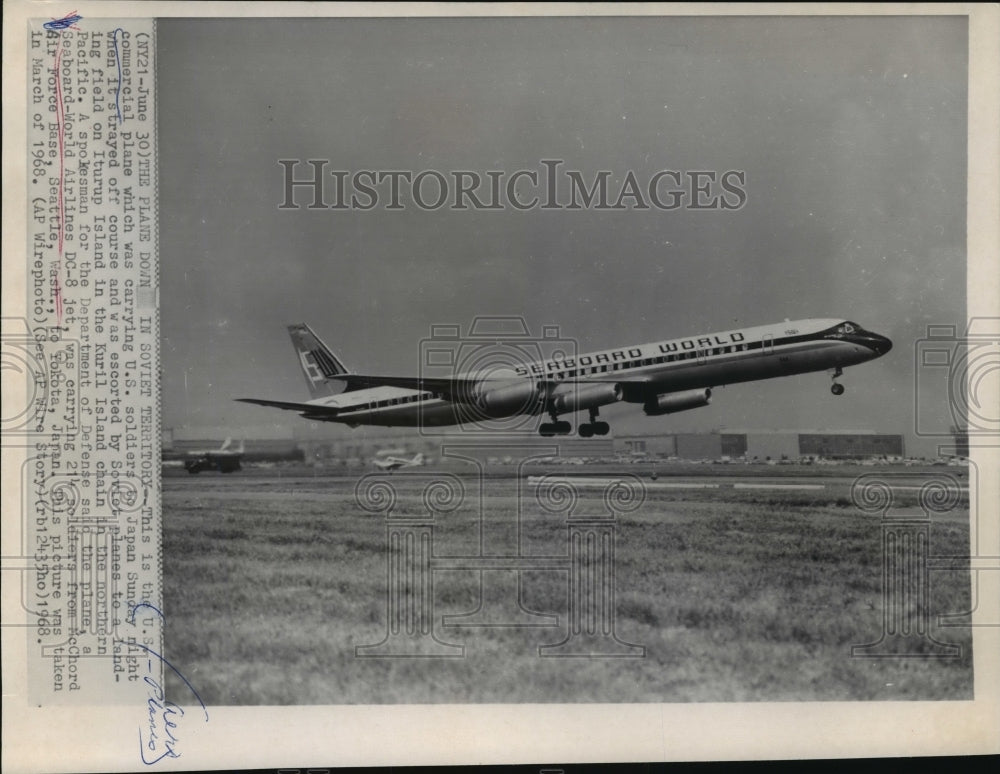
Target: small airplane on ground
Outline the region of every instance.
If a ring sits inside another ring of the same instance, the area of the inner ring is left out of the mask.
[[[417,453],[411,458],[400,457],[390,453],[379,452],[373,460],[373,464],[378,468],[383,471],[387,470],[391,472],[398,469],[407,467],[420,466],[424,464],[424,457],[423,453]]]
[[[293,411],[310,420],[342,423],[352,427],[363,425],[429,427],[453,425],[524,415],[548,415],[551,420],[538,425],[540,435],[547,437],[572,433],[572,425],[559,416],[586,410],[590,420],[577,426],[580,437],[607,436],[610,426],[599,418],[599,407],[622,402],[640,404],[647,416],[658,416],[709,405],[714,387],[830,369],[833,379],[832,394],[841,395],[845,388],[837,381],[844,368],[881,357],[892,349],[892,341],[849,320],[835,319],[803,319],[522,364],[508,369],[461,373],[450,377],[378,376],[350,373],[304,322],[288,328],[312,397],[306,403],[241,397],[239,401]]]
[[[218,450],[201,450],[188,452],[184,461],[184,467],[191,474],[197,474],[205,470],[217,470],[223,473],[230,473],[241,469],[241,460],[244,455],[244,441],[241,440],[238,449],[230,449],[231,443],[231,438],[227,438]]]

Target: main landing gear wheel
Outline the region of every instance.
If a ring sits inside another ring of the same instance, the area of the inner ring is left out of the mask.
[[[542,437],[550,437],[556,435],[568,435],[572,430],[570,423],[566,421],[556,421],[549,423],[542,423],[539,427],[539,432]]]
[[[598,414],[596,409],[591,409],[590,414],[590,421],[579,426],[578,431],[579,435],[584,438],[589,438],[595,435],[600,436],[606,436],[610,431],[610,427],[608,423],[602,421],[598,421]]]
[[[595,423],[591,423],[581,424],[578,429],[578,432],[581,437],[589,438],[595,435],[600,436],[606,436],[610,431],[610,426],[605,422],[597,422]]]
[[[831,387],[831,391],[833,395],[838,396],[843,394],[845,390],[844,386],[835,381],[838,378],[843,375],[843,371],[841,367],[837,367],[832,377],[834,382]]]

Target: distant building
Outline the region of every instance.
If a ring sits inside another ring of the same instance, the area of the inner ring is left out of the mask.
[[[559,455],[564,458],[598,459],[624,455],[658,459],[675,458],[694,460],[742,459],[764,461],[798,460],[803,458],[852,459],[905,456],[903,435],[860,430],[827,431],[759,430],[726,429],[709,432],[629,434],[584,439],[574,435],[549,437],[527,434],[488,434],[456,432],[450,435],[429,437],[412,430],[373,434],[347,433],[338,437],[310,438],[292,436],[265,438],[232,436],[234,442],[245,441],[246,461],[299,460],[318,465],[344,464],[348,465],[367,464],[379,453],[389,450],[401,458],[423,453],[428,460],[438,461],[446,448],[460,454],[464,445],[476,456],[476,448],[485,447],[486,456],[500,460],[516,460],[531,456]],[[183,456],[187,451],[220,448],[225,438],[222,433],[215,437],[169,429],[164,431],[164,458]],[[968,456],[968,435],[955,430],[956,455]]]
[[[876,457],[904,457],[905,453],[902,435],[859,431],[822,431],[808,432],[773,430],[726,430],[706,433],[651,434],[617,436],[614,441],[615,451],[622,454],[716,460],[721,458],[759,460],[796,460],[807,457],[831,459],[852,459]]]
[[[742,434],[720,433],[720,438],[721,452],[723,457],[738,458],[745,456],[747,452],[747,439],[746,435]]]
[[[686,459],[719,459],[722,455],[721,436],[717,433],[686,433],[676,435],[676,456]]]
[[[614,440],[614,450],[619,453],[623,453],[631,455],[646,455],[658,457],[667,457],[676,456],[676,437],[672,435],[643,435],[639,436],[629,435],[627,436],[616,436]]]
[[[750,459],[767,460],[782,460],[797,459],[801,456],[806,456],[800,451],[799,434],[789,432],[759,432],[745,433],[747,449],[745,456]]]
[[[827,433],[825,434],[800,434],[799,439],[800,451],[802,455],[816,456],[830,459],[889,456],[894,457],[904,457],[903,436],[888,434],[845,434]]]

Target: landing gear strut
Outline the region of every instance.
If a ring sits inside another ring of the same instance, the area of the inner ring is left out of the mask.
[[[602,436],[609,434],[610,428],[609,424],[598,420],[598,410],[596,407],[589,410],[589,422],[581,424],[578,428],[579,437],[588,438],[595,435]]]
[[[834,381],[831,387],[831,391],[833,395],[838,396],[843,394],[845,390],[844,386]],[[837,367],[832,377],[835,380],[844,374],[841,367]]]

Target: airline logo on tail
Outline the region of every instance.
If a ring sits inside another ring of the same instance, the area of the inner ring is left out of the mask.
[[[325,397],[337,394],[343,391],[345,383],[336,381],[338,376],[348,373],[347,369],[305,323],[288,326],[288,330],[295,348],[312,397]],[[335,384],[330,384],[331,379]]]
[[[325,378],[329,379],[334,377],[341,373],[344,373],[343,369],[338,370],[338,365],[334,359],[327,353],[321,349],[317,349],[306,353],[306,359],[308,363],[311,359],[319,368]]]

